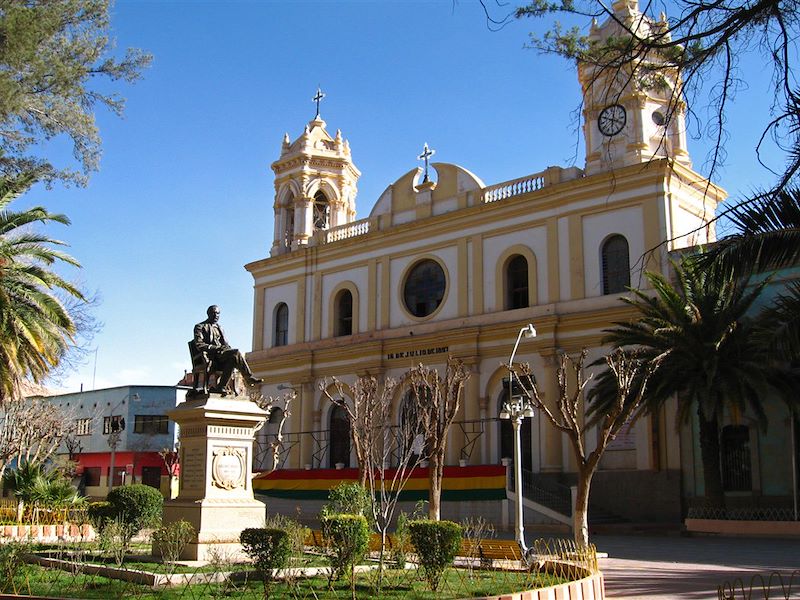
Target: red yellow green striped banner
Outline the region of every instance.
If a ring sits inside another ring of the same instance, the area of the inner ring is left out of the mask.
[[[253,479],[254,493],[267,496],[294,499],[327,499],[329,490],[342,482],[354,482],[358,480],[358,469],[318,469],[306,470],[280,469],[268,474],[258,475]],[[442,501],[502,500],[506,498],[506,480],[505,467],[496,465],[465,466],[463,467],[453,466],[444,468],[442,487]],[[401,501],[414,501],[428,498],[428,467],[414,469],[400,497]],[[390,468],[386,475],[387,482],[391,479],[393,472]]]

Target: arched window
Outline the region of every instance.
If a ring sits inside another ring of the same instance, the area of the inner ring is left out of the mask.
[[[721,451],[721,464],[723,487],[724,491],[752,491],[752,476],[750,442],[750,429],[745,425],[729,425],[722,428],[720,439]]]
[[[346,410],[340,406],[334,406],[330,413],[330,418],[329,427],[330,435],[329,468],[334,468],[337,463],[342,463],[348,468],[350,464],[350,422]]]
[[[351,335],[353,332],[353,298],[352,293],[348,290],[342,290],[337,297],[335,305],[335,336],[342,336]]]
[[[506,310],[511,310],[521,308],[527,308],[529,304],[528,263],[527,259],[521,255],[516,255],[507,262],[505,277],[506,285]]]
[[[284,209],[285,213],[284,242],[285,247],[290,248],[294,238],[295,222],[294,203],[293,196],[287,205]]]
[[[531,449],[532,447],[532,418],[524,418],[521,425],[520,438],[522,465],[522,470],[532,471],[533,465]],[[511,459],[513,464],[514,455],[513,446],[514,442],[513,437],[513,427],[510,419],[499,419],[500,426],[499,445],[499,457]],[[498,413],[502,408],[508,397],[508,390],[503,390],[498,401]]]
[[[330,205],[328,200],[322,191],[318,191],[314,196],[313,213],[313,218],[314,228],[318,230],[326,229],[329,227]]]
[[[606,240],[601,249],[601,259],[603,291],[605,295],[625,292],[630,285],[630,267],[628,242],[623,235],[613,235]]]
[[[280,303],[275,310],[274,341],[274,345],[275,347],[288,345],[289,308],[285,303]]]
[[[417,317],[426,317],[432,314],[439,306],[443,300],[446,289],[446,276],[440,264],[430,259],[423,259],[415,264],[409,271],[406,277],[403,290],[403,297],[406,308],[413,315]]]

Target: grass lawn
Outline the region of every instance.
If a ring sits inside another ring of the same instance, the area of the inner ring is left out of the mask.
[[[15,579],[14,589],[6,584],[5,592],[56,597],[60,598],[103,599],[117,598],[179,600],[201,600],[219,598],[255,599],[264,597],[263,583],[259,581],[211,583],[153,590],[148,587],[94,575],[67,572],[28,565]],[[390,570],[386,572],[380,598],[429,599],[454,599],[498,594],[552,585],[564,581],[549,576],[507,571],[476,571],[471,575],[462,569],[449,569],[443,577],[437,592],[431,592],[418,571],[410,570]],[[325,600],[351,597],[350,585],[345,582],[335,582],[333,590],[329,590],[326,576],[296,580],[292,585],[282,582],[273,583],[269,597],[273,599],[310,599]],[[356,575],[356,598],[373,600],[377,598],[374,586],[376,572]]]

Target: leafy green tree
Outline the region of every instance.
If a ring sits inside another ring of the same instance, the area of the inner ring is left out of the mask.
[[[640,358],[658,363],[650,378],[642,406],[644,412],[655,413],[672,397],[678,398],[677,422],[689,422],[694,411],[697,415],[706,500],[710,506],[725,506],[721,476],[719,426],[725,411],[735,418],[747,411],[766,427],[763,398],[772,391],[788,399],[788,391],[798,383],[796,376],[766,354],[755,332],[758,322],[757,316],[748,316],[767,281],[750,287],[716,269],[701,268],[690,256],[675,264],[675,284],[656,272],[645,274],[653,290],[632,290],[633,297],[621,299],[636,310],[636,316],[628,322],[615,323],[604,340],[616,346],[636,348]],[[590,394],[593,414],[601,416],[614,393],[616,382],[607,370],[599,376],[597,384]]]
[[[29,188],[34,179],[29,173],[13,179],[0,179],[0,403],[20,398],[19,385],[26,378],[39,383],[63,356],[75,331],[75,326],[69,314],[54,292],[59,291],[80,299],[84,298],[77,288],[51,270],[51,265],[59,262],[80,266],[75,259],[56,248],[64,243],[34,231],[31,226],[37,222],[44,223],[53,222],[69,224],[67,216],[48,212],[43,206],[18,212],[7,209],[11,201]]]
[[[124,110],[124,100],[116,94],[107,92],[107,85],[97,85],[102,79],[131,82],[138,79],[152,58],[138,49],[128,49],[121,59],[113,54],[113,41],[108,34],[110,26],[110,0],[0,0],[0,148],[3,152],[0,161],[2,174],[7,176],[33,170],[46,180],[60,179],[85,184],[90,173],[99,169],[100,139],[94,116],[94,108],[99,104],[119,115]],[[56,166],[40,155],[42,142],[63,135],[71,139],[74,156],[81,171]]]

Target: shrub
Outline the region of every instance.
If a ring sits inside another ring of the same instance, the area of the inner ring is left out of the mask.
[[[371,515],[371,497],[369,491],[363,486],[357,483],[347,482],[343,482],[330,490],[328,496],[328,503],[322,507],[321,518],[335,514],[345,514],[362,515],[369,520]]]
[[[441,521],[421,520],[409,523],[411,542],[417,552],[423,572],[431,590],[437,591],[441,577],[446,568],[452,565],[454,559],[460,548],[462,529],[459,524],[449,521]]]
[[[407,549],[410,542],[408,524],[409,521],[408,516],[405,512],[401,511],[397,518],[396,527],[394,534],[394,542],[391,549],[391,556],[397,567],[404,570],[407,560]]]
[[[287,565],[292,550],[289,536],[285,530],[270,528],[247,528],[240,533],[240,541],[246,554],[253,560],[255,567],[263,576],[265,598],[269,597],[269,588],[274,577],[275,570],[283,568]]]
[[[144,528],[157,526],[160,522],[163,508],[163,497],[158,489],[142,484],[134,484],[117,488],[110,491],[106,499],[110,506],[113,518],[118,518],[135,529],[136,533]]]
[[[334,514],[323,517],[322,522],[322,532],[325,539],[328,555],[331,566],[331,573],[329,579],[329,586],[332,586],[332,582],[339,579],[346,572],[350,575],[351,584],[354,584],[354,569],[356,564],[361,561],[367,551],[369,538],[369,529],[366,518],[362,515],[346,514]]]
[[[24,560],[24,555],[30,551],[28,544],[14,541],[0,544],[0,592],[10,592],[13,594],[21,593],[24,587],[19,580],[24,579],[24,574],[27,567]]]
[[[287,532],[293,557],[302,557],[304,551],[305,541],[309,533],[309,529],[290,517],[280,514],[274,514],[266,518],[265,523],[265,528],[270,529],[280,529]]]
[[[163,561],[173,563],[179,559],[181,554],[189,541],[194,537],[195,531],[192,525],[188,522],[184,520],[180,520],[164,525],[153,531],[151,536],[153,544],[160,554]]]
[[[94,502],[90,503],[87,510],[87,514],[89,521],[99,536],[107,524],[114,520],[113,512],[110,503],[104,501],[99,502]]]
[[[467,568],[471,578],[473,575],[473,570],[476,560],[481,568],[487,569],[492,566],[492,560],[484,556],[480,548],[483,541],[494,537],[495,533],[494,526],[488,522],[481,516],[469,517],[462,521],[462,531],[463,537],[471,542],[467,556],[468,560]]]
[[[157,526],[160,522],[163,508],[163,498],[160,492],[154,488],[140,484],[134,484],[113,489],[108,494],[105,503],[95,503],[90,506],[89,511],[90,518],[98,534],[102,536],[107,528],[113,523],[113,532],[109,537],[109,541],[119,538],[122,548],[122,553],[127,552],[132,538],[144,528]]]
[[[112,558],[117,566],[121,566],[128,548],[130,540],[133,536],[130,532],[131,528],[120,519],[117,518],[103,521],[102,529],[98,533],[97,539],[100,550]]]

